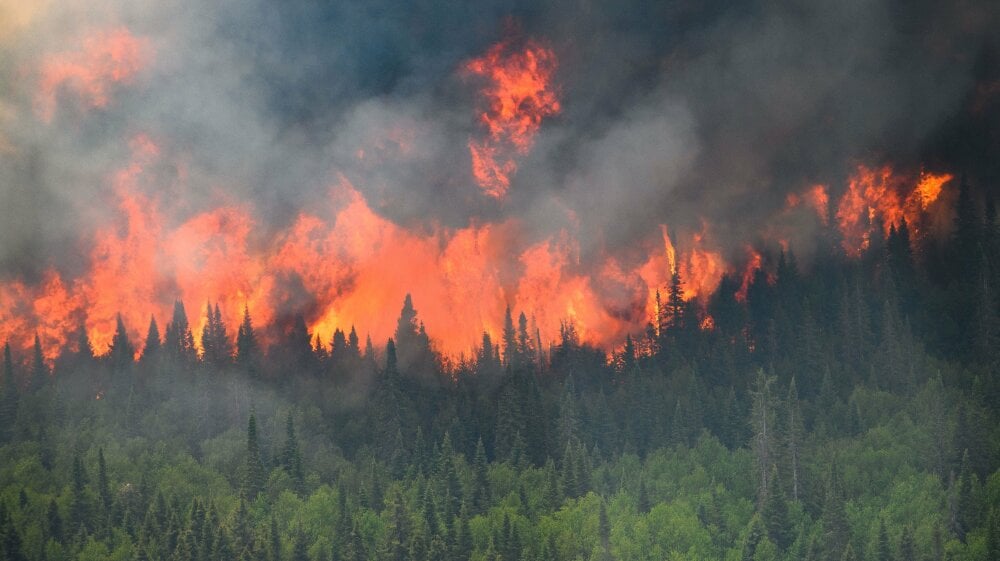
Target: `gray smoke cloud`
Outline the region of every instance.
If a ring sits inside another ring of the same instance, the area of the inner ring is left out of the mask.
[[[0,4],[0,94],[0,275],[32,276],[53,263],[71,270],[79,258],[80,235],[111,217],[110,173],[128,163],[128,138],[141,131],[158,140],[168,162],[145,188],[160,194],[178,219],[223,199],[250,202],[265,230],[279,230],[302,209],[323,203],[331,185],[346,177],[379,213],[409,227],[457,226],[517,216],[539,240],[567,226],[579,237],[584,261],[597,251],[624,250],[657,235],[659,223],[696,230],[704,219],[713,225],[713,239],[734,254],[778,216],[787,194],[817,182],[831,185],[835,194],[856,163],[888,160],[912,169],[922,164],[967,173],[989,189],[998,183],[999,77],[997,63],[1000,6],[991,2],[936,3],[893,0],[850,0],[833,4],[802,1],[745,3],[674,1],[445,2],[193,1],[59,1],[28,9],[6,0]],[[534,38],[552,46],[559,59],[558,81],[563,111],[543,123],[532,152],[521,159],[507,200],[499,203],[483,196],[471,178],[467,140],[477,133],[475,87],[457,69],[508,34]],[[90,108],[62,90],[51,123],[39,118],[36,105],[38,64],[48,54],[77,50],[86,33],[121,25],[150,43],[151,59],[131,84],[113,88],[107,107]],[[803,240],[815,222],[803,222]]]

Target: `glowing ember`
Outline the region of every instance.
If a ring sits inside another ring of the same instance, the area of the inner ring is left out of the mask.
[[[543,119],[560,112],[560,103],[552,85],[552,80],[557,64],[554,52],[529,40],[521,50],[516,50],[509,40],[492,46],[482,57],[469,61],[464,68],[470,75],[483,78],[486,84],[480,92],[487,107],[479,114],[479,120],[486,130],[486,138],[469,140],[469,147],[474,178],[486,195],[501,199],[509,189],[511,176],[517,171],[516,157],[528,153]]]
[[[147,41],[135,37],[126,28],[118,28],[93,34],[85,38],[80,50],[50,55],[42,60],[39,83],[35,101],[36,112],[43,121],[48,122],[54,117],[59,95],[62,91],[74,94],[85,108],[101,108],[108,105],[116,84],[128,84],[145,64],[149,50]]]

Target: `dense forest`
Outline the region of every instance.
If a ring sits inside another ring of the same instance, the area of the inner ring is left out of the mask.
[[[1000,227],[993,204],[963,180],[949,235],[919,237],[906,222],[891,225],[886,236],[873,235],[860,257],[844,257],[834,228],[822,233],[803,267],[792,252],[772,251],[741,293],[741,279],[728,275],[705,305],[682,299],[684,280],[676,271],[648,328],[612,352],[585,345],[568,319],[555,342],[544,342],[530,327],[531,310],[508,311],[504,331],[465,357],[441,356],[418,318],[419,303],[406,298],[392,340],[361,341],[361,325],[323,341],[310,334],[302,317],[289,317],[272,326],[256,326],[248,309],[240,326],[225,325],[217,306],[199,307],[208,320],[202,333],[195,333],[180,301],[163,332],[153,319],[143,348],[136,348],[121,320],[111,348],[93,349],[85,332],[50,365],[39,343],[28,357],[4,347],[0,415],[0,549],[4,560],[306,561],[415,560],[481,561],[632,560],[1000,560],[1000,254]]]

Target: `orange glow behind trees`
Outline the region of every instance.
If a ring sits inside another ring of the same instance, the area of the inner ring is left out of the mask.
[[[837,207],[836,220],[843,238],[842,247],[848,255],[857,256],[868,246],[874,230],[881,224],[881,235],[885,235],[894,224],[898,224],[904,219],[916,230],[921,217],[938,198],[944,185],[954,177],[950,174],[934,174],[922,172],[915,184],[912,179],[900,174],[896,174],[889,165],[875,169],[861,165],[850,179],[846,190]]]

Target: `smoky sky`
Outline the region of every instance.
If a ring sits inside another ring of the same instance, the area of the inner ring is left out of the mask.
[[[0,3],[0,246],[0,272],[31,277],[50,264],[72,269],[85,233],[109,218],[114,205],[107,177],[129,161],[128,138],[146,132],[162,147],[165,163],[145,188],[158,193],[178,219],[215,203],[250,203],[264,233],[281,229],[304,209],[316,208],[341,176],[351,182],[378,213],[408,227],[462,226],[516,217],[540,240],[566,227],[580,240],[582,257],[605,251],[625,251],[658,234],[658,224],[695,229],[708,222],[716,244],[735,253],[779,215],[787,193],[818,183],[829,184],[835,197],[857,164],[891,162],[905,169],[927,168],[965,173],[988,194],[1000,178],[1000,83],[997,3],[872,0],[766,2],[672,1],[445,2],[436,0],[356,2],[288,1],[43,1],[33,13],[22,15],[15,0]],[[560,63],[555,78],[563,111],[543,122],[530,154],[521,157],[506,200],[485,198],[471,177],[467,141],[477,133],[477,84],[460,70],[463,63],[509,37],[535,40],[553,49]],[[151,59],[130,85],[117,87],[106,107],[84,109],[63,91],[51,122],[43,122],[33,108],[38,66],[46,54],[71,51],[88,32],[121,25],[150,43]]]

